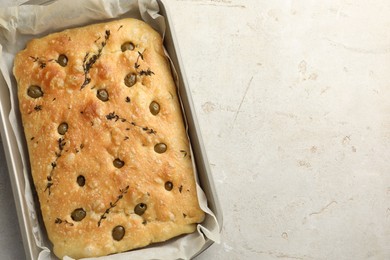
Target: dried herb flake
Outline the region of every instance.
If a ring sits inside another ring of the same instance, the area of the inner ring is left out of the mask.
[[[149,68],[145,71],[146,70],[141,70],[139,73],[139,75],[143,76],[141,75],[150,76],[156,74],[154,72],[149,69],[151,68]]]
[[[55,220],[55,224],[59,224],[63,223],[71,226],[74,226],[74,224],[70,222],[69,222],[66,220],[61,220],[60,218],[56,218]]]
[[[187,156],[187,152],[184,150],[180,150],[180,151],[183,155],[183,157],[186,157]]]

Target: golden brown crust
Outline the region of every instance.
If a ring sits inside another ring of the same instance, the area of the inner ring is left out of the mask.
[[[181,110],[167,60],[164,54],[160,35],[143,22],[133,19],[126,19],[68,30],[31,41],[15,58],[14,73],[17,81],[20,107],[30,158],[32,174],[40,202],[44,222],[55,253],[60,258],[66,255],[76,258],[105,255],[145,246],[154,242],[164,241],[177,235],[195,231],[195,224],[203,221],[204,215],[198,204],[194,177],[187,138],[182,120]],[[126,235],[119,241],[113,239],[112,230],[119,225],[124,227]],[[130,73],[136,74],[136,84],[130,87],[125,84],[125,77]],[[160,105],[159,114],[153,115],[149,107],[153,100]],[[135,206],[141,202],[147,207],[143,215],[136,214]],[[167,149],[162,153],[155,152],[155,144],[166,143]],[[135,49],[122,51],[121,46],[126,42],[133,42]],[[39,86],[42,92],[32,96],[28,89],[34,85]],[[172,191],[166,190],[165,183],[170,181],[173,185]],[[58,130],[60,123],[67,123],[68,129]],[[108,95],[108,101],[102,101],[105,97],[100,90],[105,90]],[[71,213],[80,208],[78,217]],[[67,62],[62,59],[61,54],[66,56]]]

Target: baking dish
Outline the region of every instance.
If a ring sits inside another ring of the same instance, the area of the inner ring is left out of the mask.
[[[166,28],[164,38],[164,45],[170,57],[177,74],[177,79],[179,83],[179,93],[182,103],[183,111],[188,127],[188,134],[191,142],[193,157],[197,170],[199,183],[207,198],[208,206],[214,214],[219,225],[219,233],[222,226],[222,215],[210,170],[205,149],[204,148],[199,126],[196,118],[194,105],[192,101],[191,94],[184,71],[172,23],[171,17],[167,8],[163,1],[158,0],[159,13],[164,17]],[[23,173],[23,163],[20,149],[18,147],[17,140],[24,137],[18,134],[13,131],[9,117],[11,110],[12,103],[7,85],[15,82],[6,82],[6,78],[1,73],[0,80],[0,129],[13,191],[16,205],[19,222],[27,259],[37,259],[41,249],[36,245],[32,220],[33,219],[39,218],[39,214],[35,216],[29,212],[29,207],[38,207],[35,205],[28,205],[33,202],[25,200],[25,189],[29,189],[34,190],[28,184]],[[203,247],[191,257],[194,257],[202,252],[212,244],[213,240],[207,238]],[[28,4],[43,4],[47,5],[54,1],[38,1],[29,1]],[[28,183],[33,183],[30,176],[26,177],[31,181]],[[6,70],[3,65],[2,72]],[[19,122],[19,126],[21,126],[20,119]],[[28,156],[24,153],[23,156]]]

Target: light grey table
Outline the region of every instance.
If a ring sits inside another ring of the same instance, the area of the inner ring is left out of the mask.
[[[24,259],[25,257],[23,245],[18,222],[18,219],[16,215],[15,204],[13,197],[12,192],[5,156],[2,144],[0,138],[0,213],[0,259],[8,260],[9,259]]]
[[[390,259],[390,64],[390,2],[385,0],[324,1],[209,0],[165,0],[171,11],[183,59],[224,215],[222,243],[211,247],[198,259],[370,259],[381,260]],[[23,253],[3,153],[1,153],[0,251],[2,259],[20,259]]]

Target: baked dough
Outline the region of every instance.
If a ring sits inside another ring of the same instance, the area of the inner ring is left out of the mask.
[[[39,199],[44,223],[55,254],[60,258],[66,255],[75,258],[101,256],[146,246],[151,243],[163,241],[179,235],[195,231],[196,224],[204,220],[204,213],[199,207],[189,145],[183,122],[181,109],[167,58],[164,54],[161,36],[144,22],[134,19],[125,19],[67,30],[30,41],[25,49],[16,55],[14,62],[14,74],[17,81],[19,102],[25,134],[29,152],[32,176]]]

